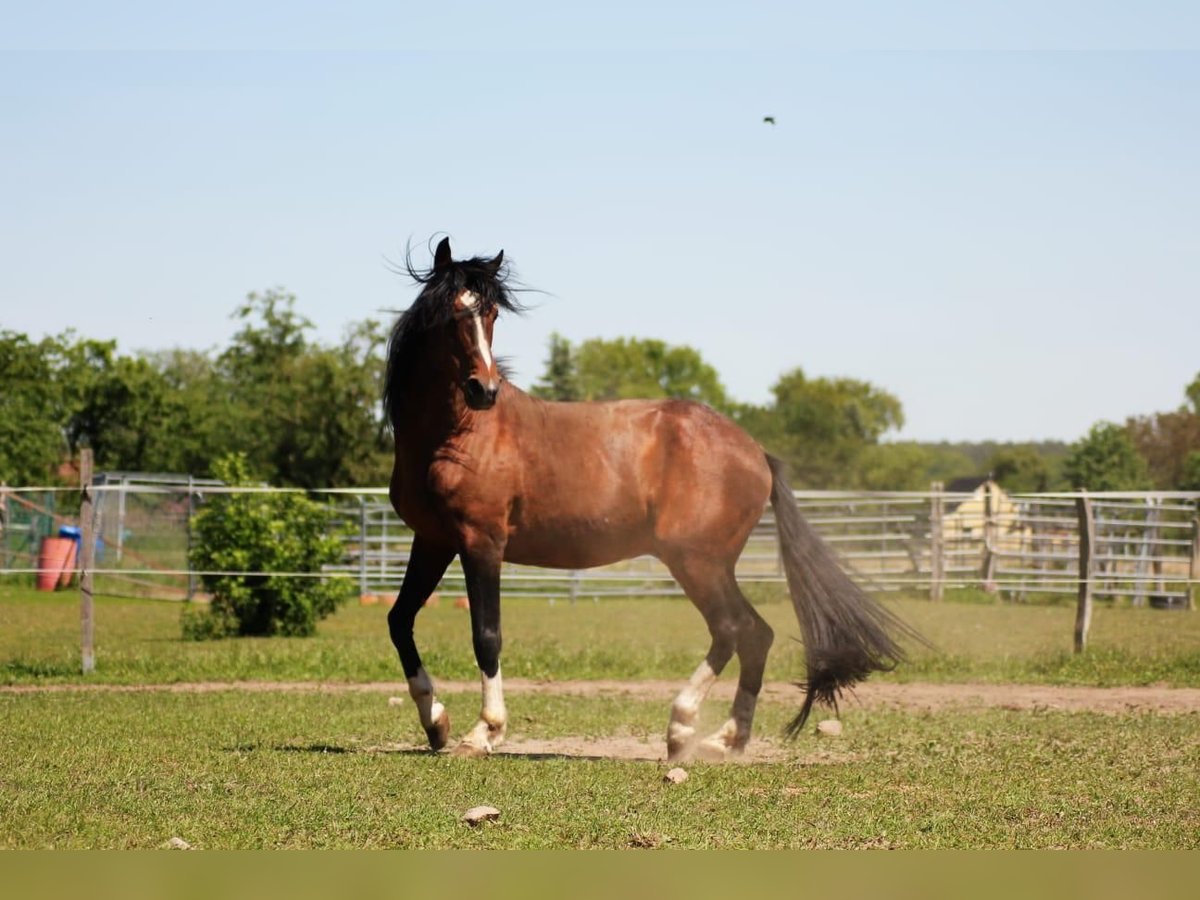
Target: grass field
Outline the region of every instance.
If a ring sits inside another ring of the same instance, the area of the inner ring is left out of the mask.
[[[910,661],[886,677],[894,680],[1019,682],[1112,685],[1163,683],[1175,686],[1200,686],[1200,615],[1136,608],[1097,608],[1087,655],[1071,653],[1074,610],[1068,605],[1040,606],[971,602],[896,601],[887,603],[929,638],[935,649],[913,647]],[[400,669],[386,631],[386,607],[349,605],[321,625],[315,639],[248,639],[195,643],[180,640],[181,605],[167,602],[99,597],[95,615],[97,670],[91,680],[120,683],[250,679],[368,681],[398,678]],[[618,599],[572,604],[513,598],[504,602],[504,669],[507,675],[549,679],[686,677],[704,655],[709,641],[701,617],[685,599]],[[80,680],[78,594],[44,594],[0,587],[0,684]],[[436,678],[475,679],[467,613],[444,602],[419,616],[416,635],[427,667]],[[778,635],[768,665],[767,680],[795,680],[803,670],[802,648],[791,603],[765,596],[757,605]]]
[[[156,847],[177,836],[200,848],[317,847],[1193,847],[1200,843],[1200,739],[1195,716],[1110,717],[1091,714],[1021,714],[1001,710],[925,715],[847,712],[844,736],[833,743],[809,734],[788,747],[789,759],[773,764],[693,765],[683,785],[663,783],[664,763],[558,758],[463,760],[406,749],[421,740],[410,708],[391,709],[384,694],[250,694],[228,691],[208,694],[82,694],[0,695],[0,723],[5,755],[0,783],[0,847]],[[622,700],[523,696],[514,707],[514,735],[658,734],[663,726],[663,705]],[[459,821],[465,809],[485,802],[501,810],[500,822],[474,829]],[[762,732],[777,735],[790,709],[767,703],[761,712]],[[452,716],[468,722],[478,698],[466,694],[447,697]]]
[[[841,738],[821,738],[810,729],[792,744],[777,738],[796,703],[763,700],[755,738],[773,751],[755,764],[692,765],[683,785],[664,784],[664,762],[588,757],[590,739],[662,740],[668,704],[601,692],[585,697],[526,693],[509,697],[512,745],[573,737],[577,751],[464,760],[426,753],[410,702],[393,709],[382,692],[123,692],[78,690],[78,597],[0,589],[0,682],[66,691],[0,694],[0,847],[158,847],[177,835],[197,847],[1094,847],[1197,848],[1200,844],[1200,716],[959,708],[931,712],[848,708]],[[1089,654],[1070,654],[1071,608],[910,600],[893,605],[941,649],[914,649],[913,660],[886,678],[896,681],[980,681],[1102,685],[1200,685],[1200,615],[1125,608],[1097,610]],[[98,669],[88,682],[111,685],[234,680],[360,682],[400,679],[381,607],[348,606],[321,626],[317,638],[183,642],[176,603],[98,598],[96,616]],[[700,618],[685,600],[652,600],[570,604],[512,600],[505,603],[505,671],[511,678],[683,680],[708,644]],[[418,637],[435,678],[475,679],[466,613],[444,602],[418,619]],[[802,669],[791,606],[766,597],[760,606],[779,634],[767,678],[791,681]],[[444,696],[458,730],[474,719],[477,692]],[[459,821],[465,809],[484,802],[502,810],[499,822],[473,829]],[[724,713],[715,700],[705,713],[715,723]]]

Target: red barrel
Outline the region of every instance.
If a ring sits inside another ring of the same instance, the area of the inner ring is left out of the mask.
[[[43,539],[41,546],[38,565],[37,588],[41,591],[53,591],[57,586],[69,584],[73,571],[75,555],[75,541],[70,538],[60,538],[48,537]]]

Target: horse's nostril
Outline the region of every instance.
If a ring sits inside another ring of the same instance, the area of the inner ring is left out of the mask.
[[[496,388],[489,389],[477,378],[473,376],[468,378],[464,387],[465,396],[469,404],[475,406],[491,406],[495,401],[497,392]]]

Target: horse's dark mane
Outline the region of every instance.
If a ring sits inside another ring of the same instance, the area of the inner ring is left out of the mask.
[[[513,295],[516,289],[508,283],[511,273],[506,262],[497,269],[494,260],[478,257],[453,262],[439,269],[435,264],[424,270],[413,265],[410,249],[406,249],[404,269],[413,281],[423,286],[415,302],[398,316],[389,340],[387,366],[383,402],[394,431],[398,429],[403,409],[404,393],[411,383],[419,347],[429,332],[454,320],[454,301],[462,291],[469,290],[477,297],[485,314],[494,308],[519,313],[525,308]]]

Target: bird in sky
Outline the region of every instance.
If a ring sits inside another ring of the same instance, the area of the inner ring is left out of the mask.
[[[773,125],[777,124],[774,116],[763,116],[763,123]]]

